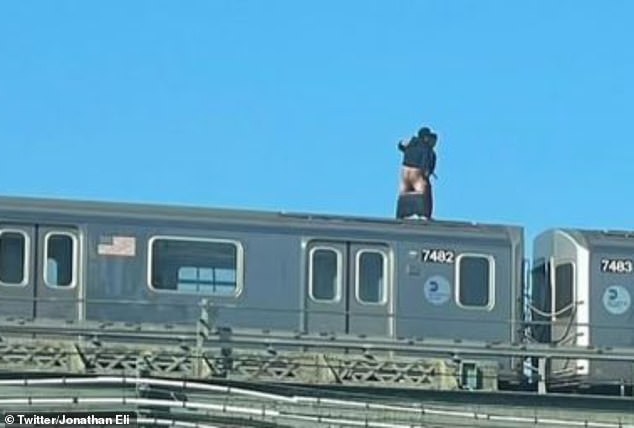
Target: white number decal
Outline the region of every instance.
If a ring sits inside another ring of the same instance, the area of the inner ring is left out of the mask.
[[[434,263],[453,264],[455,259],[455,255],[454,251],[450,250],[438,249],[422,249],[422,261],[426,263]]]
[[[601,272],[624,274],[628,274],[633,272],[633,264],[632,260],[628,259],[601,259]]]

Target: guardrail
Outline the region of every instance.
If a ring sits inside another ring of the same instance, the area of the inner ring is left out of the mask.
[[[173,422],[173,426],[207,427],[218,426],[261,426],[262,422],[278,426],[331,427],[420,428],[431,426],[536,427],[634,428],[634,417],[628,409],[627,403],[621,403],[624,410],[579,409],[574,406],[552,407],[523,403],[526,397],[516,396],[514,405],[470,403],[466,395],[463,402],[419,402],[413,399],[405,399],[398,402],[369,397],[347,397],[333,398],[312,395],[268,393],[249,388],[187,381],[180,381],[139,377],[132,378],[117,376],[91,376],[79,378],[60,377],[31,379],[27,378],[0,379],[0,388],[24,387],[39,391],[18,397],[6,396],[0,397],[0,409],[13,412],[53,410],[58,411],[88,410],[95,411],[130,410],[138,414],[138,422],[151,425],[157,420]]]

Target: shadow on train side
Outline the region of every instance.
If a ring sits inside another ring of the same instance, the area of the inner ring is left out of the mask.
[[[514,344],[538,342],[559,346],[634,347],[633,312],[631,308],[633,235],[629,233],[554,229],[536,237],[530,274],[524,254],[524,234],[521,226],[439,221],[418,221],[116,203],[0,197],[0,316],[156,323],[193,323],[199,318],[201,298],[210,299],[218,309],[216,323],[234,328],[252,328],[391,337],[418,337]],[[551,361],[547,370],[558,377],[601,382],[606,379],[631,386],[634,376],[634,364],[591,362],[579,358]],[[499,372],[522,377],[526,362],[519,359],[499,358]]]

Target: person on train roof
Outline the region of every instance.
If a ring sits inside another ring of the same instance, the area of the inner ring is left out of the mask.
[[[422,127],[414,137],[410,138],[408,142],[404,145],[403,140],[399,141],[398,146],[399,150],[403,152],[400,187],[399,194],[399,204],[406,203],[407,200],[414,201],[417,208],[401,210],[397,210],[397,216],[401,219],[401,213],[408,212],[414,209],[417,215],[421,216],[426,219],[430,219],[433,207],[433,198],[432,193],[431,178],[434,174],[436,163],[436,154],[434,149],[437,142],[437,134],[433,133],[429,127]],[[413,197],[418,198],[422,198],[422,200],[410,199]]]

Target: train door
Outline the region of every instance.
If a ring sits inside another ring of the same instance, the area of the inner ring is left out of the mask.
[[[574,278],[574,264],[569,260],[564,260],[552,258],[550,263],[551,299],[552,310],[551,339],[562,345],[575,345],[576,335],[576,312]]]
[[[35,315],[40,318],[61,318],[69,320],[83,319],[83,287],[80,268],[81,242],[79,231],[75,228],[38,225],[36,229],[37,248],[35,253],[37,258],[36,268],[37,274],[35,285]]]
[[[580,296],[577,281],[578,274],[574,254],[568,254],[567,248],[560,244],[559,250],[551,260],[550,277],[552,285],[552,307],[551,330],[551,341],[560,346],[570,346],[587,345],[587,326],[579,324],[579,313],[585,309],[587,298]],[[552,376],[565,378],[567,376],[578,374],[587,374],[588,366],[588,360],[582,359],[553,359],[550,368]]]
[[[550,277],[550,264],[542,258],[535,261],[535,264],[531,271],[530,304],[531,323],[530,335],[534,340],[540,343],[551,343],[551,337],[552,298],[552,291]]]
[[[0,224],[0,317],[9,317],[32,318],[34,313],[35,274],[33,264],[35,257],[35,227],[26,225],[6,224]]]
[[[29,318],[36,317],[49,317],[71,319],[80,319],[82,306],[80,300],[82,286],[79,275],[79,265],[80,243],[78,230],[71,228],[29,224],[0,224],[0,316]]]
[[[310,241],[306,248],[306,273],[305,290],[306,330],[310,332],[329,332],[374,335],[392,335],[394,322],[393,316],[392,257],[388,246],[384,245],[344,241]]]

